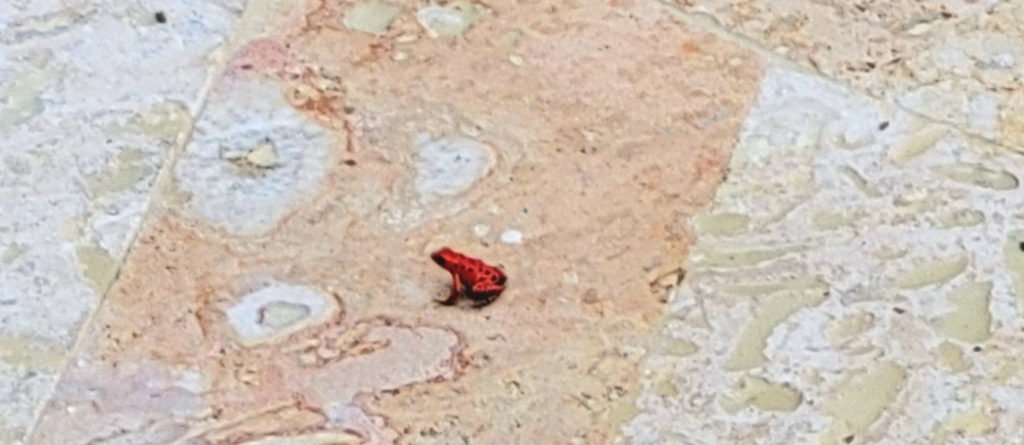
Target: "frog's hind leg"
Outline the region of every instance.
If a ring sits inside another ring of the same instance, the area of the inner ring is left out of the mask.
[[[474,302],[474,307],[480,307],[485,306],[493,302],[502,292],[504,288],[489,281],[484,281],[474,284],[469,290],[468,295]]]
[[[470,289],[471,294],[491,296],[492,295],[496,296],[501,293],[504,289],[504,287],[496,284],[489,281],[483,281],[475,283]]]
[[[482,295],[478,294],[474,294],[471,296],[472,304],[472,308],[481,308],[490,304],[497,299],[498,295],[497,293],[493,294]]]

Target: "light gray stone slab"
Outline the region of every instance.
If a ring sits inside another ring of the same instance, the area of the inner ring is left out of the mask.
[[[3,2],[0,9],[0,138],[4,145],[0,165],[0,341],[49,355],[50,361],[26,360],[32,354],[0,354],[0,442],[15,444],[31,425],[38,406],[46,400],[63,366],[62,355],[72,347],[82,323],[98,303],[148,209],[153,180],[171,150],[188,131],[211,72],[205,58],[225,41],[238,18],[238,9],[215,2],[190,0],[181,2],[92,2],[69,5],[64,2]],[[156,21],[157,12],[163,12],[165,23]]]

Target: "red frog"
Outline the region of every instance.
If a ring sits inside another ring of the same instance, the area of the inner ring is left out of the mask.
[[[453,279],[453,285],[451,293],[445,300],[441,301],[442,304],[450,305],[455,303],[459,295],[464,293],[470,299],[477,303],[476,306],[483,306],[492,302],[502,293],[507,277],[499,268],[485,264],[483,261],[465,255],[445,247],[431,254],[431,259],[451,274]]]

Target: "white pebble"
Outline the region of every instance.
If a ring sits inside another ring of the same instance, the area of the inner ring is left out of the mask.
[[[486,236],[490,231],[490,227],[484,224],[480,224],[473,227],[473,231],[476,236],[481,237]]]
[[[579,283],[579,279],[578,274],[574,271],[567,272],[563,272],[563,277],[566,284],[572,284],[574,285]]]
[[[401,34],[395,38],[395,43],[409,43],[414,42],[418,40],[418,36],[414,34]]]
[[[520,244],[523,238],[523,234],[517,230],[513,230],[509,229],[504,231],[500,236],[500,240],[504,243],[509,244]]]

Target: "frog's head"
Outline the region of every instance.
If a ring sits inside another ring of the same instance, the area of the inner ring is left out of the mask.
[[[444,247],[430,255],[432,260],[440,266],[442,267],[446,267],[448,263],[452,260],[455,254],[450,248]]]

